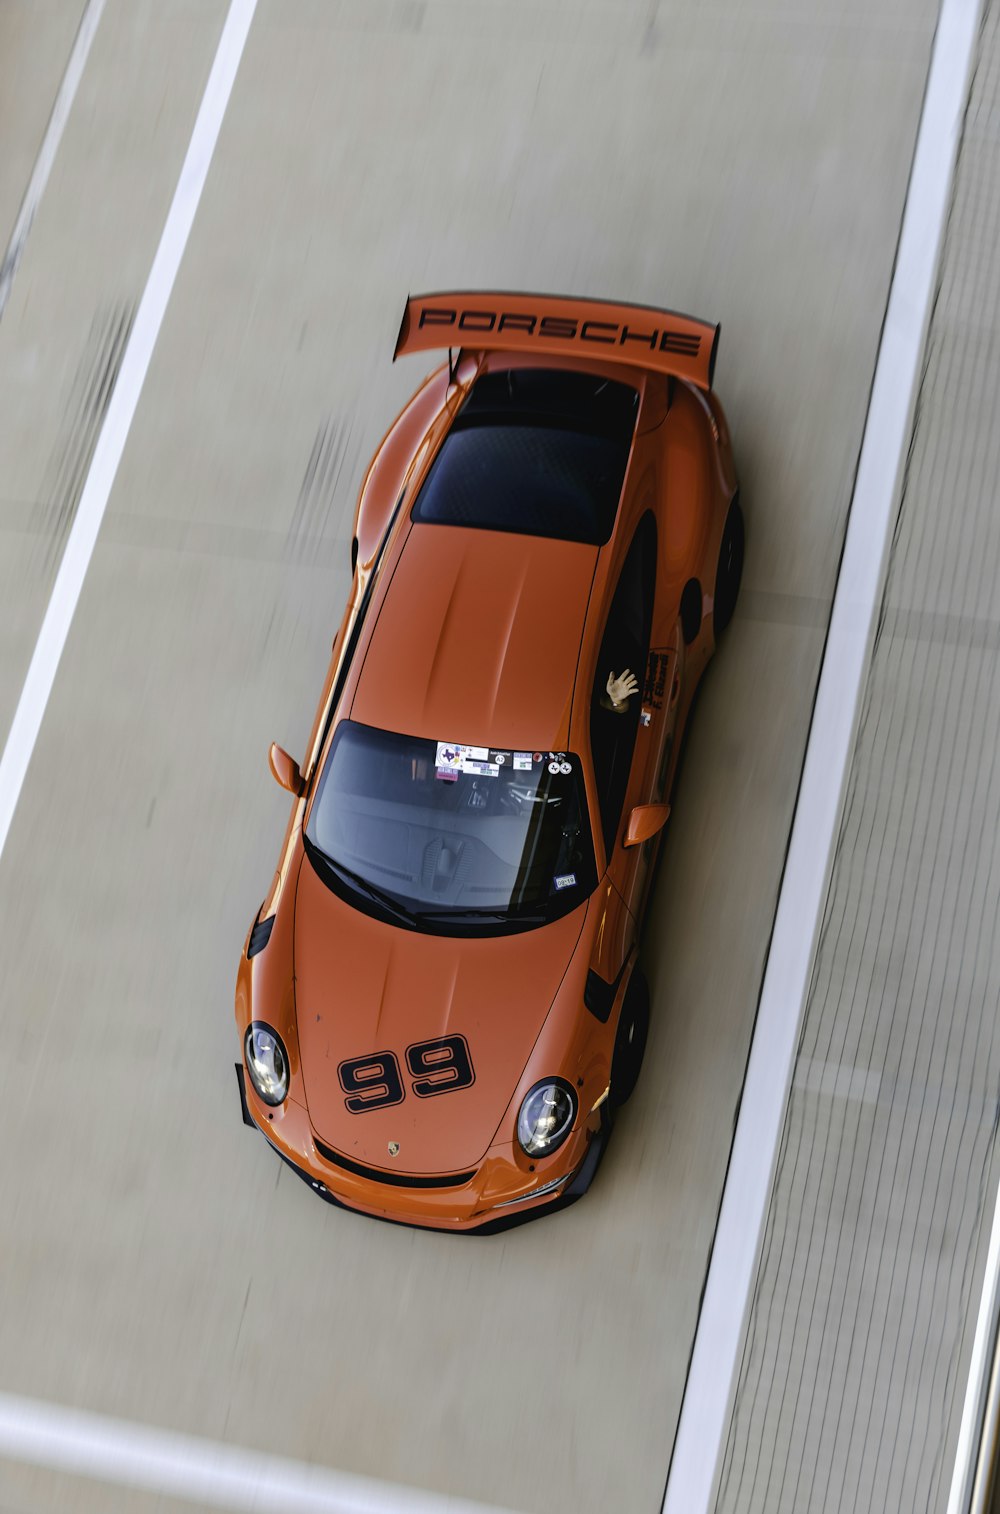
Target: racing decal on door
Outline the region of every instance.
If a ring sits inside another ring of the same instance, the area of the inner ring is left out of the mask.
[[[413,1094],[419,1098],[431,1097],[471,1086],[476,1081],[468,1046],[463,1035],[453,1034],[416,1043],[407,1048],[405,1055]],[[345,1105],[349,1112],[356,1114],[401,1103],[405,1097],[398,1059],[391,1050],[345,1060],[338,1067],[339,1082],[346,1095]]]
[[[643,703],[657,709],[662,709],[669,661],[669,649],[654,649],[649,652],[643,695]]]

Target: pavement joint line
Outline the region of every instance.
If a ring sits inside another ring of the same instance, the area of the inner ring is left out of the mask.
[[[178,182],[127,345],[45,613],[0,762],[0,851],[2,855],[132,422],[205,182],[258,0],[231,0]]]
[[[8,1394],[0,1392],[0,1454],[32,1465],[152,1492],[207,1507],[263,1514],[510,1514],[505,1511],[446,1494],[412,1489],[252,1450]]]
[[[89,0],[82,16],[42,142],[0,270],[0,320],[3,315],[28,236],[44,192],[87,60],[106,0]]]
[[[827,639],[729,1165],[663,1501],[663,1514],[711,1514],[715,1500],[804,1012],[835,848],[909,440],[927,332],[929,327],[983,0],[944,0],[940,10]],[[964,1422],[956,1463],[976,1455]],[[1000,1207],[989,1256],[1000,1270]]]
[[[792,1087],[800,1092],[832,1099],[875,1105],[879,1102],[882,1080],[882,1075],[878,1071],[861,1066],[815,1059],[799,1059],[795,1071]]]

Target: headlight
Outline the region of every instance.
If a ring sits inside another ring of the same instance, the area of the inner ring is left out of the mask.
[[[287,1097],[289,1078],[287,1054],[280,1038],[275,1031],[262,1022],[253,1021],[247,1030],[244,1041],[244,1056],[246,1067],[255,1090],[261,1099],[270,1106],[280,1105]]]
[[[530,1156],[548,1155],[560,1145],[569,1133],[575,1120],[577,1105],[575,1092],[569,1084],[560,1079],[546,1079],[534,1085],[523,1100],[517,1121],[517,1136],[522,1149]]]

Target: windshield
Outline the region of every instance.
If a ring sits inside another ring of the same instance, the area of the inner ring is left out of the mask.
[[[581,768],[574,754],[475,747],[401,735],[345,720],[338,726],[305,830],[308,854],[327,884],[364,911],[421,929],[470,932],[541,925],[575,908],[597,883]]]

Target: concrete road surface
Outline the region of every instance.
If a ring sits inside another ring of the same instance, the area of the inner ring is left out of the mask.
[[[867,0],[864,5],[619,0],[262,0],[0,868],[0,915],[5,927],[0,1191],[3,1195],[0,1388],[525,1511],[658,1511],[729,1150],[884,308],[935,19],[931,0]],[[670,305],[723,323],[717,375],[741,469],[749,539],[743,602],[701,697],[644,942],[655,1010],[644,1075],[590,1196],[569,1212],[487,1241],[419,1234],[328,1210],[239,1123],[231,991],[243,936],[271,875],[288,807],[265,770],[268,741],[302,749],[348,586],[349,525],[361,473],[382,432],[429,365],[420,357],[389,364],[405,293],[455,285],[588,293]],[[167,211],[225,16],[222,0],[109,0],[0,329],[0,734],[9,726],[110,391]],[[0,169],[0,215],[11,223],[82,6],[0,0],[0,117],[11,147]],[[0,1471],[0,1508],[142,1510],[174,1504],[9,1464]]]

